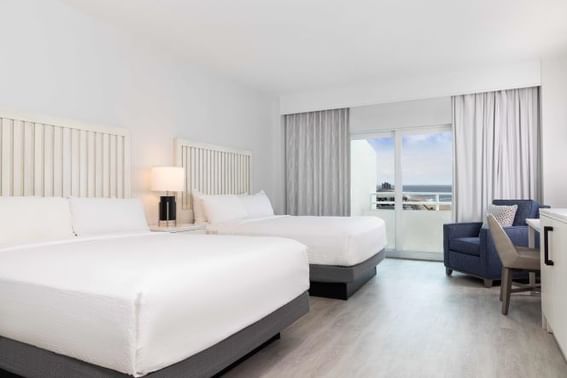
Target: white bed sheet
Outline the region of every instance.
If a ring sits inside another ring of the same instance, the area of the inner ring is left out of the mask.
[[[269,314],[306,291],[309,287],[307,258],[304,246],[292,240],[273,238],[253,238],[184,234],[147,233],[143,234],[93,238],[64,242],[53,242],[0,250],[0,335],[15,340],[135,376],[141,376],[187,358],[217,343]]]
[[[386,233],[384,221],[378,217],[368,216],[342,217],[316,216],[269,216],[271,217],[252,218],[216,224],[210,224],[206,227],[210,233],[255,236],[273,236],[289,238],[299,241],[308,247],[309,264],[348,266],[355,265],[366,260],[386,247]]]

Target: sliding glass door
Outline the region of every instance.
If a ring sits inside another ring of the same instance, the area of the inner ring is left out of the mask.
[[[395,176],[395,136],[393,132],[373,135],[351,140],[351,215],[377,215],[385,221],[388,242],[387,249],[394,250],[396,237],[395,198],[394,188]]]
[[[450,125],[431,128],[421,128],[414,130],[395,130],[374,134],[354,136],[352,142],[352,207],[353,215],[375,215],[384,219],[387,225],[389,254],[403,257],[440,259],[442,250],[442,225],[451,220],[452,192],[452,136]],[[366,193],[366,206],[364,206],[363,193]]]

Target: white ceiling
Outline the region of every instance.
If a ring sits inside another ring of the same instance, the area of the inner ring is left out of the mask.
[[[388,78],[439,72],[478,65],[514,62],[533,59],[567,46],[567,0],[262,0],[64,0],[69,4],[142,38],[170,49],[188,62],[205,66],[253,87],[276,94],[286,94],[382,80]]]

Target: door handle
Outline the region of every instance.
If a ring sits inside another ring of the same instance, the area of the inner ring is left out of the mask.
[[[549,241],[548,243],[549,236],[549,232],[553,232],[553,227],[549,226],[545,226],[544,229],[544,263],[549,266],[553,266],[554,265],[554,261],[550,259],[549,258]]]

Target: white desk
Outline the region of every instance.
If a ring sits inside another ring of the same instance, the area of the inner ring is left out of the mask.
[[[565,255],[567,243],[567,209],[541,209],[542,232],[541,265],[542,299],[542,306],[543,324],[544,328],[553,333],[556,340],[564,354],[567,355],[567,296],[565,293],[567,286],[567,256]],[[547,252],[546,254],[544,240],[547,239]],[[547,237],[545,231],[547,227]]]

